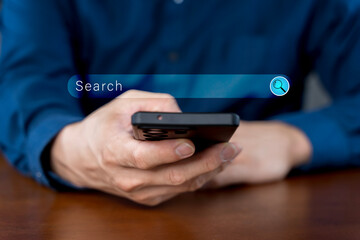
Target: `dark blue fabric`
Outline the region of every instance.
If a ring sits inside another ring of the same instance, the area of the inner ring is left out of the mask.
[[[311,162],[301,168],[306,169],[360,165],[360,0],[251,0],[185,0],[181,5],[169,0],[34,0],[4,0],[3,11],[0,95],[0,145],[10,162],[24,174],[31,176],[40,183],[60,189],[68,186],[49,174],[47,166],[49,161],[46,148],[57,133],[68,124],[80,120],[104,103],[90,99],[79,101],[67,93],[67,80],[74,74],[143,74],[148,73],[227,74],[284,74],[291,78],[291,91],[287,96],[274,99],[202,99],[178,99],[183,111],[236,111],[245,120],[277,119],[299,127],[307,134],[313,145],[314,151]],[[300,112],[305,77],[312,70],[317,71],[325,87],[334,99],[332,105],[311,113]]]

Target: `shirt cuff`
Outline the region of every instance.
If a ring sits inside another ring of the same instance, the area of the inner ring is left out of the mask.
[[[80,116],[73,116],[61,114],[53,114],[55,115],[50,115],[44,118],[34,126],[31,130],[29,134],[27,148],[26,150],[28,154],[27,155],[29,159],[29,165],[31,172],[32,176],[35,180],[41,184],[52,188],[56,190],[78,190],[79,188],[73,185],[62,179],[55,174],[51,172],[50,165],[50,156],[48,147],[54,138],[60,131],[65,126],[75,122],[81,121],[84,118]]]
[[[311,160],[297,169],[307,171],[323,168],[343,167],[348,164],[350,156],[350,152],[346,135],[336,121],[327,116],[320,111],[314,111],[316,112],[302,113],[295,113],[276,116],[271,119],[274,120],[279,120],[294,126],[303,131],[307,136],[312,144],[313,150]]]

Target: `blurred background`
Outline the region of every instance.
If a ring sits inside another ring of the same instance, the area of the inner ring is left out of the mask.
[[[303,109],[307,111],[310,110],[317,109],[330,103],[331,99],[327,93],[324,89],[316,73],[311,73],[308,77],[306,81],[305,94],[303,106]],[[0,0],[0,18],[1,16],[2,4],[2,0]],[[0,54],[1,52],[1,30],[0,32]],[[2,19],[1,17],[0,23],[0,27],[2,27]]]

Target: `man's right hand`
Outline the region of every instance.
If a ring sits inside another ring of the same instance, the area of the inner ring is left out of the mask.
[[[54,172],[67,181],[77,186],[95,189],[124,197],[141,204],[153,206],[169,199],[183,192],[194,191],[200,188],[217,174],[237,156],[240,151],[238,147],[230,143],[217,144],[196,154],[194,145],[189,139],[179,139],[156,141],[140,141],[134,139],[132,133],[131,118],[132,114],[138,111],[152,111],[181,112],[174,98],[167,94],[151,93],[131,90],[125,93],[108,104],[103,106],[80,122],[68,125],[57,136],[51,149],[51,165]]]

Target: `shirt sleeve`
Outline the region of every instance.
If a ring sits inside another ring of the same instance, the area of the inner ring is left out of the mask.
[[[25,175],[30,176],[40,183],[58,189],[73,188],[75,187],[55,177],[51,177],[49,166],[49,154],[45,150],[55,136],[65,126],[84,118],[79,102],[67,93],[67,80],[76,73],[72,45],[73,37],[68,28],[68,24],[62,14],[62,8],[59,1],[39,0],[35,1],[19,0],[5,0],[3,4],[2,23],[2,45],[0,77],[0,146],[10,163]]]
[[[304,34],[306,40],[304,43],[308,57],[307,61],[312,62],[315,69],[318,73],[324,86],[332,97],[332,104],[322,109],[311,112],[303,112],[281,115],[274,118],[293,125],[303,130],[310,140],[313,147],[313,153],[311,161],[307,164],[301,167],[302,170],[309,170],[327,167],[337,167],[360,166],[360,69],[359,65],[360,61],[360,6],[359,1],[336,1],[327,1],[324,5],[323,1],[316,1],[319,3],[312,17],[311,25]]]

